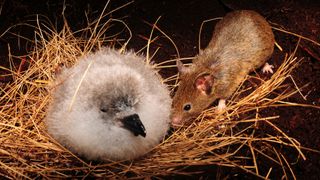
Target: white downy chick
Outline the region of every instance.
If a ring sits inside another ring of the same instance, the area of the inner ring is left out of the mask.
[[[59,142],[73,152],[83,156],[90,160],[127,160],[139,157],[147,153],[163,139],[169,129],[171,100],[168,90],[165,85],[160,82],[160,77],[157,72],[144,62],[144,58],[136,55],[130,52],[122,54],[115,50],[106,48],[81,58],[77,64],[71,68],[63,70],[54,83],[53,98],[47,112],[46,121],[48,132]]]

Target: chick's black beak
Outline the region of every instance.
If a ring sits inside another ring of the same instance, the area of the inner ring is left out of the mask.
[[[128,129],[130,131],[136,136],[140,135],[144,137],[146,137],[146,132],[145,128],[138,115],[136,114],[132,114],[134,115],[130,115],[125,117],[120,121],[123,123],[124,128]]]

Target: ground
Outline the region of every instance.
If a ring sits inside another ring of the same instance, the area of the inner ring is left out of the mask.
[[[319,19],[320,13],[320,2],[308,0],[301,2],[285,0],[278,0],[274,1],[260,0],[256,1],[250,0],[233,1],[229,0],[212,1],[208,0],[195,0],[189,1],[177,0],[173,1],[165,0],[155,1],[137,0],[126,7],[112,14],[112,17],[123,19],[131,29],[133,36],[127,47],[136,51],[146,45],[151,29],[150,23],[153,24],[161,16],[157,26],[172,38],[179,50],[181,58],[195,56],[198,52],[198,36],[201,23],[205,20],[222,16],[230,10],[241,9],[252,9],[257,11],[267,18],[276,27],[281,27],[320,43],[320,23]],[[63,0],[42,2],[34,1],[25,2],[17,0],[7,1],[3,0],[0,4],[0,65],[8,67],[8,48],[13,55],[21,55],[27,52],[30,44],[12,34],[1,34],[11,27],[11,31],[25,37],[33,38],[33,28],[21,27],[13,27],[14,25],[35,19],[35,15],[40,14],[49,18],[58,29],[62,26]],[[314,108],[286,107],[272,109],[269,113],[281,116],[278,124],[289,135],[295,138],[305,147],[320,150],[320,110]],[[320,45],[302,39],[296,56],[304,58],[301,65],[291,74],[298,87],[308,84],[301,92],[305,98],[298,94],[291,97],[289,101],[320,106]],[[77,30],[86,26],[86,17],[84,12],[86,11],[89,19],[97,18],[107,1],[89,0],[84,1],[66,0],[65,16],[73,30]],[[308,160],[301,160],[293,166],[298,179],[320,179],[320,154],[308,151],[304,151]],[[161,36],[151,48],[152,53],[157,47],[161,48],[153,60],[157,61],[171,59],[176,57],[176,52],[169,40],[157,32],[156,34]],[[298,41],[298,37],[274,30],[277,42],[281,45],[283,51],[289,53],[293,51]],[[215,20],[206,24],[201,38],[201,48],[204,48],[210,39]],[[283,53],[276,49],[275,53],[269,62],[278,68],[282,61]],[[109,10],[130,1],[110,1]],[[221,177],[232,178],[238,171],[231,170],[231,176],[229,170],[225,170]],[[0,76],[0,85],[11,80],[7,77]],[[171,71],[166,71],[161,75],[166,76],[176,73],[174,67]],[[247,177],[243,175],[239,177]]]

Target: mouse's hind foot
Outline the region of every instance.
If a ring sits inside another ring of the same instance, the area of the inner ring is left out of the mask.
[[[274,66],[267,63],[266,62],[263,68],[262,67],[262,72],[265,73],[269,73],[273,74],[275,72],[273,70]]]

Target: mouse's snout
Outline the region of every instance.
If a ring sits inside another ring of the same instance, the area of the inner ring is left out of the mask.
[[[171,123],[173,127],[178,127],[182,125],[182,117],[180,116],[172,116],[171,119],[172,122]]]

